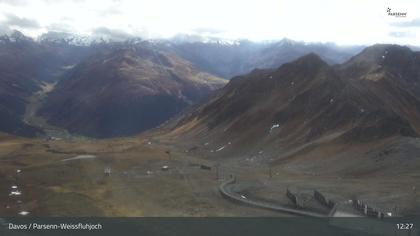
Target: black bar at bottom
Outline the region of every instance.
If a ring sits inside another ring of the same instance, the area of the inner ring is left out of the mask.
[[[180,217],[166,218],[92,218],[23,218],[0,218],[0,235],[24,236],[29,235],[69,235],[73,236],[86,235],[98,235],[105,236],[109,235],[126,236],[134,235],[139,236],[219,236],[249,236],[320,235],[324,236],[351,235],[393,235],[407,235],[411,236],[419,235],[420,217],[388,218],[382,220],[371,218],[320,218],[298,217],[264,218],[188,218]]]

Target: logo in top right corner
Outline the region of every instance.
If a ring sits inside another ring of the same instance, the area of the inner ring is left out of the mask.
[[[407,16],[407,12],[403,12],[393,11],[388,6],[387,11],[388,16],[401,17],[405,17]]]

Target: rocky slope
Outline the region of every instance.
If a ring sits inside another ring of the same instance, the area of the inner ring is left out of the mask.
[[[187,148],[195,145],[195,150],[202,150],[212,157],[229,157],[256,158],[262,161],[277,163],[292,159],[298,161],[309,160],[308,165],[318,165],[312,161],[329,157],[346,156],[345,160],[354,160],[348,163],[355,169],[360,158],[372,161],[370,168],[375,167],[375,160],[377,154],[393,146],[387,166],[402,158],[413,160],[420,146],[417,138],[420,134],[420,102],[417,84],[420,80],[419,72],[420,66],[419,53],[398,45],[376,45],[366,49],[342,65],[330,66],[315,54],[309,54],[290,63],[285,64],[277,69],[263,70],[255,70],[246,75],[233,78],[224,89],[204,103],[175,120],[167,127],[170,131],[168,137],[176,137],[185,141]],[[343,163],[339,168],[346,168]]]

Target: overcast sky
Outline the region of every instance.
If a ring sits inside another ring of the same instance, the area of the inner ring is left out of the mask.
[[[145,38],[171,37],[177,34],[196,34],[234,39],[239,38],[246,38],[252,40],[274,40],[286,37],[291,39],[312,42],[334,42],[338,44],[357,44],[390,43],[420,45],[420,0],[394,0],[390,1],[378,0],[246,0],[0,0],[0,32],[5,32],[12,29],[17,29],[28,35],[35,37],[49,31],[54,31],[74,33],[99,37],[111,37],[115,39],[123,39],[129,36],[139,36]],[[393,12],[407,12],[407,17],[388,16],[387,7]]]

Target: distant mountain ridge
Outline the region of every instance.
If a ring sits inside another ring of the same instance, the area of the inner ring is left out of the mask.
[[[337,62],[353,55],[347,50],[338,50],[335,46],[323,44],[307,44],[286,39],[280,42],[272,42],[256,43],[248,41],[227,41],[219,39],[203,39],[192,41],[187,39],[159,40],[145,40],[138,38],[132,38],[122,42],[116,42],[57,32],[49,32],[36,39],[30,38],[15,30],[12,34],[0,36],[0,82],[3,88],[0,92],[0,115],[4,125],[0,130],[21,135],[35,135],[39,130],[24,123],[22,119],[30,97],[46,83],[58,83],[56,89],[67,95],[70,100],[61,98],[56,91],[52,91],[41,113],[52,122],[74,131],[85,129],[75,124],[76,120],[83,121],[82,117],[63,120],[59,113],[67,114],[79,106],[87,103],[77,98],[70,99],[71,95],[65,91],[70,85],[86,92],[84,99],[92,99],[89,111],[95,110],[92,104],[103,104],[97,99],[102,98],[107,101],[116,103],[118,99],[113,100],[103,97],[97,89],[108,83],[108,93],[117,80],[111,80],[112,73],[116,73],[116,77],[135,78],[134,73],[138,73],[138,78],[147,73],[147,69],[158,79],[160,73],[165,78],[171,78],[170,82],[162,82],[163,87],[149,81],[139,90],[135,89],[119,92],[118,97],[131,95],[132,99],[142,97],[132,92],[142,90],[141,94],[157,93],[175,95],[180,98],[167,103],[175,102],[163,118],[152,118],[157,121],[136,131],[152,127],[180,111],[182,107],[195,102],[207,95],[210,88],[215,90],[209,77],[221,77],[227,79],[235,75],[246,73],[257,67],[276,67],[309,51],[316,51],[328,58],[329,62]],[[125,132],[115,130],[95,135],[93,129],[85,132],[97,137],[127,133],[131,126],[120,127]],[[143,55],[134,55],[139,48],[147,52],[160,52],[147,59],[141,59]],[[152,109],[156,101],[143,99],[144,105]],[[138,102],[128,101],[129,105],[119,100],[117,107],[130,106]],[[118,66],[133,69],[130,76],[127,71],[117,70]],[[98,60],[112,60],[113,64],[106,63],[102,64]],[[120,87],[128,86],[135,80],[123,79],[128,83]],[[111,110],[108,117],[101,114],[102,119],[112,119]],[[176,68],[167,63],[175,60]],[[199,80],[191,79],[192,74],[198,76]],[[92,116],[88,123],[92,123],[96,118]],[[71,106],[61,102],[73,102]],[[106,79],[102,80],[96,75],[101,75]],[[134,124],[136,120],[131,120],[128,124]],[[134,68],[143,68],[141,72]],[[120,48],[125,48],[123,54]],[[97,84],[105,81],[109,81],[103,84]],[[115,51],[115,58],[111,55]],[[104,111],[103,107],[97,109]],[[207,80],[207,84],[201,83]],[[70,119],[76,119],[69,123]],[[96,127],[91,124],[88,127]]]
[[[287,62],[289,62],[311,52],[316,53],[321,56],[324,60],[331,64],[342,63],[360,51],[364,47],[358,46],[340,47],[334,44],[310,43],[299,42],[288,39],[284,39],[280,41],[257,43],[245,40],[240,40],[227,43],[221,43],[217,41],[204,42],[198,41],[185,41],[163,44],[167,49],[173,51],[178,55],[192,62],[199,68],[206,71],[224,78],[229,79],[234,76],[247,73],[256,68],[264,69],[277,67]]]
[[[98,37],[77,35],[60,32],[48,32],[35,39],[26,38],[36,42],[47,44],[81,46],[88,48],[96,48],[111,44],[129,44],[133,45],[145,43],[153,44],[156,47],[166,51],[170,51],[191,62],[198,68],[212,74],[228,79],[234,76],[247,73],[256,68],[273,68],[311,52],[315,53],[321,56],[324,60],[330,64],[342,63],[363,49],[363,46],[338,46],[332,43],[309,43],[287,39],[258,42],[254,42],[247,40],[231,40],[212,37],[205,37],[197,35],[178,35],[169,39],[145,39],[133,37],[125,40],[114,41],[110,39]],[[21,34],[19,31],[12,34]]]

